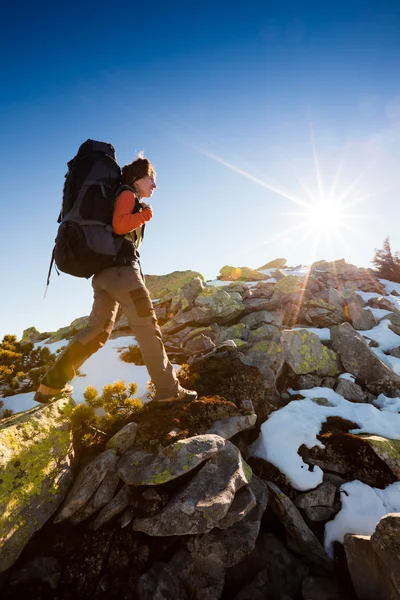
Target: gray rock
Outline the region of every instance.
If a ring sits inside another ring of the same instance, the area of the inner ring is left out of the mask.
[[[100,454],[85,467],[80,472],[76,478],[58,515],[54,522],[58,523],[71,516],[87,502],[98,487],[108,472],[115,470],[117,462],[117,458],[115,449],[109,449]]]
[[[225,517],[218,523],[217,527],[220,529],[226,529],[240,521],[256,506],[257,501],[254,494],[249,486],[245,486],[238,491]]]
[[[347,298],[347,312],[353,326],[357,330],[367,330],[371,329],[377,325],[376,319],[371,311],[367,309],[364,309],[364,302],[360,296],[354,292],[349,296]]]
[[[331,338],[334,349],[340,356],[341,361],[347,371],[366,383],[369,387],[375,387],[371,391],[375,389],[376,382],[380,382],[381,389],[390,388],[394,385],[400,388],[400,378],[374,354],[361,334],[357,333],[349,323],[344,323],[331,329]]]
[[[209,337],[204,334],[200,334],[199,336],[192,338],[186,342],[184,346],[186,351],[187,350],[194,353],[202,353],[211,351],[216,346],[214,342]]]
[[[186,590],[190,590],[191,594],[190,598],[198,598],[202,600],[219,600],[224,586],[225,569],[221,563],[215,561],[211,558],[207,557],[194,560],[192,556],[188,551],[181,549],[173,556],[168,566],[176,575]]]
[[[239,357],[242,362],[247,365],[257,367],[261,372],[263,376],[265,385],[269,388],[273,388],[276,379],[282,371],[285,358],[281,345],[280,345],[273,341],[265,340],[261,340],[253,345],[249,348],[240,353]]]
[[[259,341],[264,340],[272,340],[278,343],[280,342],[281,335],[281,331],[277,326],[267,324],[263,324],[256,329],[253,329],[250,333],[247,340],[249,344],[253,344]]]
[[[132,522],[134,515],[133,511],[132,509],[128,507],[122,513],[118,521],[119,525],[120,524],[121,528],[125,528],[127,526]]]
[[[120,479],[117,473],[109,471],[106,475],[93,495],[86,504],[72,515],[69,520],[75,525],[83,521],[105,506],[113,497],[118,486]]]
[[[28,582],[37,580],[49,583],[51,589],[55,590],[59,582],[61,575],[61,566],[55,557],[46,557],[40,556],[30,561],[21,568],[11,573],[10,582],[12,586]]]
[[[321,290],[315,293],[314,296],[315,298],[319,298],[323,300],[327,303],[336,307],[339,311],[343,310],[346,303],[345,297],[338,291],[334,288],[330,287],[327,289]]]
[[[111,438],[106,444],[106,449],[110,449],[115,448],[118,454],[121,455],[133,445],[136,437],[137,428],[137,424],[132,422],[127,424]]]
[[[286,330],[282,332],[282,346],[286,363],[291,369],[296,374],[316,373],[320,375],[332,376],[340,373],[341,369],[340,363],[335,353],[324,346],[321,342],[318,336],[306,330],[303,329],[299,330]]]
[[[234,596],[234,600],[266,600],[267,598],[280,599],[287,595],[294,598],[299,598],[302,582],[309,572],[308,567],[292,554],[281,541],[272,534],[268,533],[259,535],[254,550],[240,563],[240,567],[233,567],[226,572],[226,584],[229,591],[241,589],[238,595]]]
[[[287,534],[289,547],[301,555],[304,555],[307,559],[329,571],[333,569],[333,564],[330,558],[326,554],[319,541],[305,523],[298,510],[291,501],[275,484],[268,482],[268,487],[270,491],[270,506],[283,525]]]
[[[360,435],[369,444],[380,459],[384,461],[398,479],[400,480],[400,441],[373,435]]]
[[[223,449],[207,461],[196,474],[192,480],[181,490],[177,494],[159,514],[153,517],[136,519],[133,525],[134,530],[143,532],[153,536],[185,535],[208,532],[216,526],[227,513],[238,490],[249,482],[251,478],[251,470],[243,460],[237,448],[227,440]]]
[[[368,300],[367,304],[371,307],[376,308],[387,310],[393,312],[398,312],[398,310],[396,306],[388,299],[384,297],[381,296],[377,298],[372,298]]]
[[[385,566],[389,576],[395,587],[400,599],[400,513],[390,513],[380,519],[374,532],[371,537],[371,544]]]
[[[195,277],[188,283],[177,291],[177,292],[173,297],[171,303],[170,310],[174,315],[179,309],[187,310],[193,303],[196,297],[206,289],[205,285],[199,277]]]
[[[397,347],[392,349],[388,351],[388,354],[395,357],[396,358],[400,358],[400,346]]]
[[[257,418],[257,414],[250,414],[248,415],[242,415],[230,417],[221,420],[215,421],[211,427],[206,433],[218,435],[224,439],[229,439],[239,432],[250,428],[255,425]]]
[[[311,374],[307,374],[305,375],[301,375],[297,376],[294,382],[293,386],[295,390],[310,389],[314,387],[319,387],[321,383],[321,379],[319,376]]]
[[[278,310],[281,306],[281,301],[277,299],[271,300],[273,299],[265,298],[251,297],[245,299],[243,303],[245,310],[245,314],[253,313],[259,311],[273,311]]]
[[[308,518],[313,521],[324,521],[330,519],[336,511],[332,509],[334,502],[336,493],[336,489],[335,485],[328,483],[322,483],[313,490],[299,495],[295,499],[294,503],[297,508],[302,508]]]
[[[231,567],[242,561],[254,548],[259,532],[261,519],[268,502],[268,490],[265,484],[254,475],[249,485],[256,498],[257,502],[256,506],[249,512],[245,518],[225,530],[215,530],[205,535],[196,536],[188,540],[187,546],[195,561],[202,559],[209,558],[213,560],[217,563],[222,563],[225,568]]]
[[[280,327],[283,322],[283,311],[279,310],[273,311],[262,310],[260,311],[248,314],[241,319],[241,323],[245,324],[249,329],[255,328],[263,324],[271,324]]]
[[[16,560],[33,535],[56,511],[65,497],[73,479],[72,464],[73,457],[71,423],[67,412],[75,405],[71,399],[61,399],[47,406],[39,407],[12,416],[7,422],[7,426],[0,429],[0,572],[7,570]]]
[[[302,589],[302,596],[303,600],[341,600],[346,597],[346,593],[341,587],[336,579],[317,577],[308,577],[303,580]]]
[[[344,537],[344,547],[346,555],[347,563],[354,589],[359,600],[399,600],[399,594],[391,579],[385,564],[376,552],[371,542],[370,536],[346,534]]]
[[[137,586],[138,600],[190,600],[190,597],[180,580],[178,579],[174,570],[164,563],[154,563],[150,569],[140,577]]]
[[[118,474],[123,481],[130,485],[158,485],[174,479],[190,471],[224,448],[225,442],[219,435],[201,435],[176,442],[162,449],[157,453],[150,453],[140,449],[133,449],[126,452],[120,460],[118,467]]]
[[[384,317],[390,321],[389,329],[390,329],[395,333],[400,336],[400,314],[396,313],[388,315]]]
[[[366,401],[366,395],[362,388],[354,382],[347,379],[339,378],[335,391],[342,396],[347,400],[354,402],[362,403]]]
[[[115,497],[104,507],[96,518],[92,526],[93,530],[97,530],[97,529],[117,515],[123,512],[128,506],[130,501],[131,495],[131,490],[128,485],[124,484]]]

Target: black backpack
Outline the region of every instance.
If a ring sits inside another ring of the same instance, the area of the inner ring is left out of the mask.
[[[103,269],[112,266],[123,241],[123,237],[112,233],[112,219],[115,196],[121,184],[121,171],[116,161],[114,146],[110,144],[89,139],[80,146],[76,156],[69,162],[63,192],[62,208],[58,219],[59,227],[53,252],[53,258],[59,270],[73,276],[89,278]]]

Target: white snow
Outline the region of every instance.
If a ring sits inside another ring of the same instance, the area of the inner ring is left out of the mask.
[[[358,331],[363,336],[376,341],[378,343],[381,350],[390,350],[399,346],[400,344],[400,336],[396,335],[390,328],[389,330],[390,320],[384,319],[375,327],[370,330]]]
[[[339,375],[339,378],[344,379],[346,379],[354,382],[355,380],[355,376],[349,373],[343,373]]]
[[[396,397],[394,398],[390,398],[384,395],[385,394],[380,394],[377,399],[373,401],[373,404],[379,408],[384,409],[391,412],[396,412],[394,413],[400,412],[400,398]]]
[[[137,366],[132,363],[126,363],[119,358],[118,349],[127,347],[136,343],[134,336],[128,336],[108,340],[104,347],[90,357],[79,370],[86,376],[77,376],[71,382],[74,388],[73,398],[75,402],[80,403],[84,402],[83,393],[88,386],[94,386],[101,392],[103,385],[124,379],[125,383],[135,382],[138,387],[137,396],[145,402],[147,393],[147,382],[149,378],[146,366]],[[1,399],[4,403],[4,408],[10,408],[16,413],[39,405],[33,400],[34,392],[29,392]],[[66,339],[48,346],[51,351],[55,351],[59,347],[66,344]]]
[[[333,520],[327,523],[325,527],[325,535],[324,544],[326,552],[333,557],[333,542],[336,541],[343,543],[345,534],[350,533],[364,535],[371,535],[374,531],[378,521],[386,514],[400,511],[400,481],[387,486],[384,490],[373,488],[357,480],[343,484],[340,488],[342,507]]]
[[[329,341],[331,336],[329,328],[325,328],[305,327],[296,327],[292,329],[295,330],[304,330],[313,333],[317,335],[321,341]]]
[[[379,279],[379,280],[384,287],[387,294],[390,295],[394,290],[395,292],[400,294],[400,283],[391,282],[391,281],[383,279]]]
[[[46,347],[51,351],[49,352],[55,353],[61,348],[65,346],[69,343],[70,340],[62,339],[62,340],[52,343],[48,343],[47,344],[48,340],[45,340],[40,342],[36,342],[34,345],[35,348],[42,347]]]
[[[377,298],[381,297],[381,294],[376,293],[372,292],[366,292],[358,290],[356,290],[356,293],[366,302],[371,299],[374,298],[374,299]]]
[[[400,414],[395,414],[391,411],[381,410],[370,404],[361,404],[349,402],[331,389],[322,387],[318,387],[308,390],[299,390],[300,395],[306,396],[304,400],[293,401],[284,407],[272,413],[265,423],[261,427],[260,435],[250,449],[251,455],[260,457],[272,463],[283,473],[287,476],[293,486],[299,490],[308,490],[314,488],[322,482],[323,470],[316,465],[312,472],[297,451],[302,444],[310,448],[315,446],[324,447],[317,438],[322,425],[329,416],[338,416],[357,423],[359,427],[350,433],[367,433],[379,435],[391,439],[400,439]],[[325,398],[330,402],[328,406],[317,405],[311,398]]]
[[[387,310],[379,308],[368,307],[364,307],[364,310],[370,310],[374,316],[377,321],[381,320],[381,319],[389,314],[391,314],[392,311]]]

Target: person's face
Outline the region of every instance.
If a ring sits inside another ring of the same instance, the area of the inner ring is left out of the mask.
[[[155,176],[153,173],[152,175],[148,175],[139,179],[135,182],[134,187],[135,191],[139,194],[141,198],[150,198],[152,195],[154,189],[156,189]]]

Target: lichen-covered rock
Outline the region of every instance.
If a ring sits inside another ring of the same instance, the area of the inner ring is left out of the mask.
[[[292,369],[293,373],[298,374],[316,373],[320,375],[327,375],[332,376],[340,373],[341,369],[339,360],[335,353],[324,346],[321,342],[318,336],[306,330],[286,330],[282,332],[282,346],[286,364]]]
[[[261,273],[257,270],[253,270],[247,267],[239,267],[225,266],[220,269],[218,279],[228,281],[259,281],[265,279],[265,275]]]
[[[187,535],[208,532],[216,526],[227,513],[238,490],[250,482],[252,474],[250,467],[244,462],[238,449],[227,440],[223,449],[206,462],[187,485],[177,493],[164,509],[156,516],[148,518],[136,519],[133,524],[134,531],[143,531],[146,535],[156,536]]]
[[[215,454],[222,450],[225,445],[224,439],[217,435],[200,435],[176,442],[162,449],[157,453],[150,453],[140,449],[133,449],[125,453],[118,464],[118,474],[124,482],[130,485],[158,485],[174,479],[190,471]]]
[[[278,268],[276,269],[281,269],[285,268],[287,261],[287,259],[283,258],[277,258],[268,262],[262,266],[257,269],[259,271],[269,269]]]
[[[115,449],[120,456],[131,447],[134,443],[136,437],[137,427],[136,423],[132,422],[127,424],[118,431],[115,435],[110,438],[106,444],[106,449],[116,448]]]
[[[195,277],[180,289],[173,295],[170,308],[170,312],[174,314],[179,310],[187,310],[192,304],[195,299],[200,293],[206,289],[205,285],[200,277]]]
[[[62,399],[46,407],[35,408],[22,414],[16,415],[0,428],[0,572],[10,568],[32,536],[55,512],[65,496],[72,480],[71,462],[72,456],[72,438],[69,415],[74,404],[71,399]]]
[[[177,290],[182,288],[189,283],[195,278],[204,279],[202,275],[198,272],[187,270],[185,271],[176,271],[163,275],[146,275],[146,286],[152,298],[153,299],[164,298],[170,294],[174,294]]]
[[[86,504],[105,477],[108,471],[114,471],[117,463],[117,457],[115,449],[109,449],[96,456],[89,464],[82,468],[75,480],[73,485],[59,513],[54,521],[56,523],[60,522],[68,518]]]
[[[23,331],[21,342],[33,342],[37,341],[39,336],[40,336],[40,332],[34,327],[29,327]]]
[[[394,440],[375,435],[362,435],[361,437],[371,446],[374,451],[386,464],[394,474],[400,481],[400,440]]]

